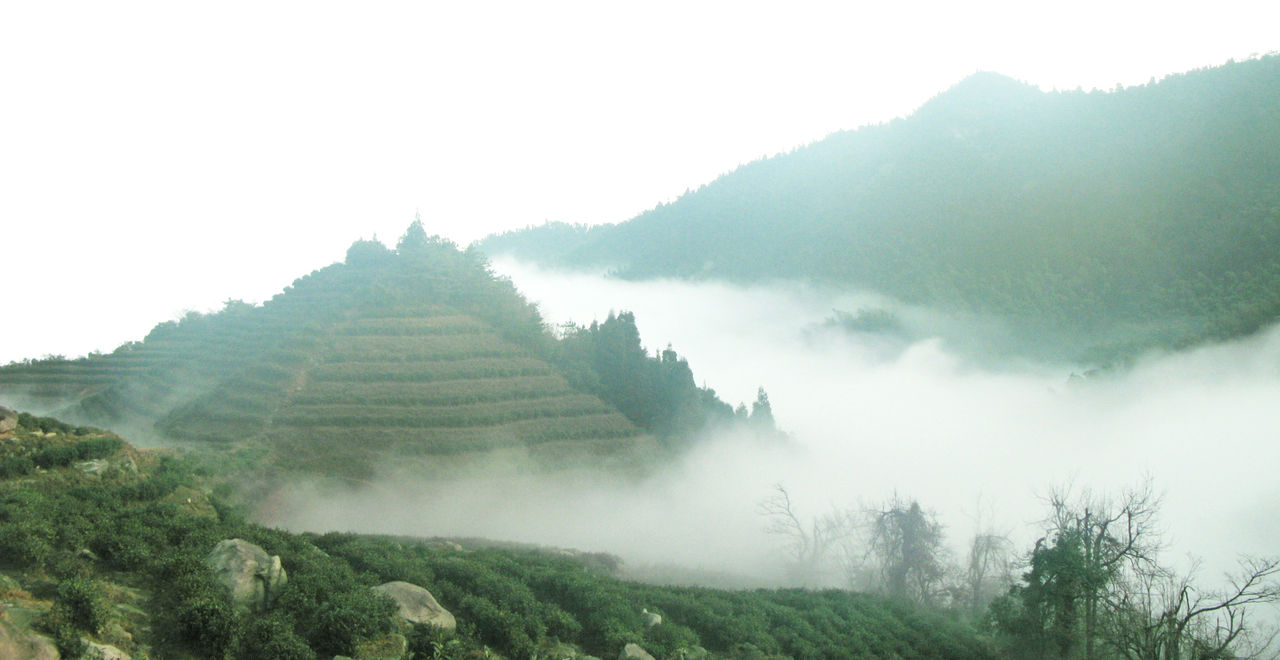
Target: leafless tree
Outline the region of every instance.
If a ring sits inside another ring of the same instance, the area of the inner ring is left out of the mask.
[[[991,601],[1005,591],[1014,581],[1014,558],[1013,545],[1007,536],[990,531],[976,533],[971,542],[966,563],[954,598],[956,606],[964,608],[972,618],[983,612]]]
[[[1261,634],[1250,622],[1249,612],[1256,604],[1280,602],[1280,560],[1247,557],[1241,560],[1237,572],[1229,577],[1227,586],[1219,589],[1202,589],[1192,581],[1199,563],[1182,577],[1165,570],[1144,571],[1136,574],[1119,588],[1113,590],[1112,609],[1115,613],[1111,638],[1117,651],[1134,660],[1182,660],[1186,658],[1214,658],[1237,657],[1245,648],[1260,653],[1268,647],[1275,633]]]
[[[798,512],[789,492],[782,484],[775,484],[773,493],[758,504],[758,512],[769,520],[766,531],[783,539],[795,577],[801,586],[820,586],[824,563],[830,554],[840,543],[853,535],[856,530],[855,520],[846,512],[834,510],[827,514],[804,521]]]

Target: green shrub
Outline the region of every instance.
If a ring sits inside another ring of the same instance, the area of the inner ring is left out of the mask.
[[[58,585],[54,607],[65,614],[65,619],[77,629],[96,634],[105,627],[110,611],[101,584],[90,578],[83,576],[74,576],[63,580]]]
[[[328,601],[321,604],[316,613],[313,632],[309,637],[313,647],[325,654],[350,654],[358,643],[382,634],[392,632],[397,607],[391,599],[368,588],[358,588],[351,591],[334,593]]]
[[[234,656],[240,660],[315,660],[316,654],[295,631],[291,621],[281,613],[273,613],[266,616],[255,617],[246,625],[237,640]]]
[[[0,460],[0,479],[6,479],[25,475],[30,473],[34,469],[34,464],[31,458],[24,456],[8,456]]]
[[[198,648],[209,650],[212,657],[221,657],[231,646],[235,636],[237,624],[235,615],[227,598],[210,594],[206,594],[182,601],[173,614],[176,633],[180,639]]]

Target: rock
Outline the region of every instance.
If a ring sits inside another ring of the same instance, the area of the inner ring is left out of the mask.
[[[84,660],[132,660],[130,656],[119,649],[113,646],[99,644],[92,642],[87,642],[85,650],[81,658]]]
[[[0,618],[0,658],[7,660],[59,660],[59,653],[50,639],[22,630],[5,618]]]
[[[628,643],[622,650],[619,655],[619,660],[655,660],[653,656],[651,655],[638,645],[633,643]]]
[[[86,474],[93,475],[100,475],[110,467],[110,463],[104,459],[95,459],[91,460],[74,463],[75,468]]]
[[[647,627],[653,627],[662,624],[663,619],[660,615],[650,612],[646,609],[642,609],[642,616]]]
[[[259,611],[270,606],[283,590],[287,582],[287,575],[278,556],[270,556],[260,547],[241,539],[230,539],[219,542],[206,559],[215,576],[230,592],[233,607],[238,611]]]
[[[18,418],[18,413],[9,408],[0,405],[0,433],[12,431],[17,428]]]
[[[400,616],[408,622],[430,625],[447,630],[456,630],[456,618],[440,605],[428,590],[419,586],[400,581],[393,581],[378,586],[373,589],[392,598],[398,606]]]

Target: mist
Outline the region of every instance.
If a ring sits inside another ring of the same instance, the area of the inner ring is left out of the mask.
[[[933,312],[901,306],[883,298],[783,284],[755,287],[679,282],[627,282],[590,275],[554,273],[503,260],[494,269],[510,277],[551,323],[602,321],[610,311],[632,310],[649,351],[670,345],[689,361],[696,378],[732,404],[754,400],[758,386],[767,390],[777,423],[793,439],[781,445],[730,433],[708,436],[673,461],[650,471],[604,476],[588,470],[539,475],[517,454],[453,469],[448,480],[381,479],[379,489],[353,491],[318,485],[296,485],[273,501],[267,522],[313,531],[339,530],[425,536],[480,537],[618,554],[632,567],[671,565],[737,575],[741,584],[779,584],[784,581],[782,539],[769,535],[758,507],[776,483],[788,488],[802,517],[872,506],[897,496],[916,499],[943,523],[948,544],[956,555],[978,529],[1008,534],[1022,553],[1044,532],[1045,494],[1062,486],[1116,494],[1149,478],[1162,500],[1159,518],[1166,547],[1161,558],[1178,567],[1198,556],[1209,579],[1230,568],[1239,554],[1270,554],[1280,547],[1280,485],[1273,473],[1280,460],[1280,328],[1234,342],[1179,353],[1146,355],[1126,372],[1075,380],[1083,365],[970,360],[950,339],[921,335],[890,343],[823,325],[834,309],[889,308],[907,321]]]

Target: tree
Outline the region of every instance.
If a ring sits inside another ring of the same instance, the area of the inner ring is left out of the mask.
[[[808,521],[802,521],[792,501],[790,494],[782,484],[775,484],[774,493],[758,504],[758,511],[770,520],[765,531],[783,538],[792,563],[791,568],[797,581],[803,586],[815,586],[819,583],[825,558],[837,544],[851,536],[856,530],[855,519],[846,512],[835,511]]]
[[[1113,648],[1125,657],[1137,660],[1179,660],[1184,657],[1207,658],[1234,657],[1237,649],[1244,646],[1266,646],[1272,637],[1257,640],[1249,620],[1250,606],[1280,601],[1280,560],[1247,557],[1240,560],[1237,572],[1229,577],[1227,585],[1218,590],[1200,588],[1193,581],[1198,562],[1184,576],[1162,569],[1137,573],[1115,592],[1113,601],[1117,615],[1112,622],[1111,639]]]
[[[768,396],[763,387],[759,387],[756,400],[752,404],[750,417],[750,421],[759,428],[771,430],[776,428],[770,402]]]
[[[932,514],[927,514],[915,500],[905,502],[896,496],[886,505],[871,512],[870,554],[876,559],[882,591],[891,596],[919,603],[928,602],[933,598],[944,574],[941,527]]]
[[[1023,577],[1023,584],[1012,589],[1007,601],[994,603],[992,611],[997,627],[1016,640],[1016,646],[1041,657],[1072,657],[1082,645],[1084,659],[1098,658],[1098,641],[1101,635],[1103,609],[1111,610],[1113,589],[1121,583],[1123,577],[1155,569],[1159,540],[1154,528],[1158,502],[1149,480],[1114,499],[1084,491],[1074,497],[1068,488],[1053,489],[1047,499],[1050,509],[1047,534],[1036,542],[1028,560],[1029,570]]]
[[[1160,539],[1154,527],[1159,504],[1149,481],[1115,499],[1094,496],[1087,492],[1076,498],[1063,489],[1050,494],[1049,534],[1039,540],[1029,556],[1028,571],[1006,597],[991,603],[992,622],[1003,632],[1015,657],[1081,657],[1087,659],[1118,656],[1138,660],[1171,660],[1236,657],[1239,651],[1257,642],[1256,631],[1249,623],[1249,610],[1258,604],[1280,601],[1280,559],[1244,558],[1224,588],[1206,590],[1193,582],[1195,569],[1181,576],[1158,562]]]
[[[971,542],[966,563],[955,596],[955,604],[968,612],[969,616],[976,618],[984,611],[991,601],[1012,584],[1012,544],[1006,536],[986,531],[975,534]]]
[[[1099,632],[1099,612],[1108,588],[1126,568],[1138,571],[1154,569],[1160,540],[1155,536],[1155,519],[1160,499],[1152,493],[1152,483],[1148,480],[1135,489],[1126,490],[1117,501],[1085,491],[1073,501],[1068,488],[1052,491],[1049,500],[1052,510],[1051,522],[1059,538],[1078,545],[1080,566],[1075,585],[1083,606],[1083,637],[1086,659],[1097,658],[1096,644]]]

